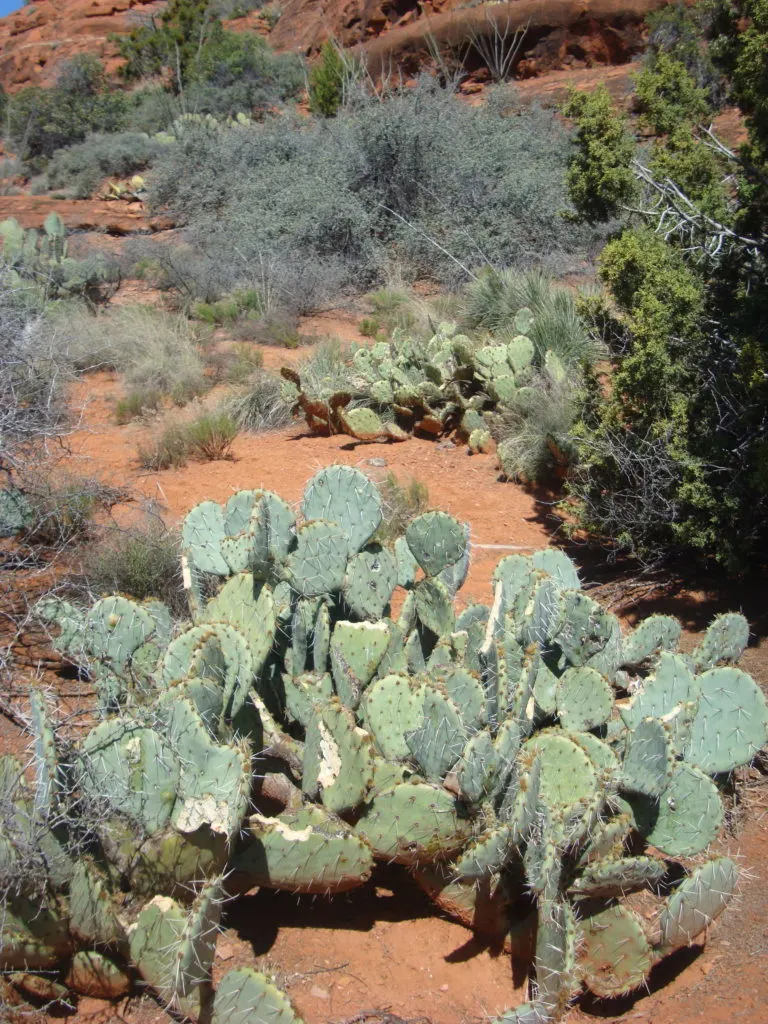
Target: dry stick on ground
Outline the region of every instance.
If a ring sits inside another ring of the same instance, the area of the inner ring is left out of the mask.
[[[367,1010],[361,1011],[353,1016],[334,1023],[337,1024],[363,1024],[367,1021],[374,1020],[380,1021],[380,1024],[431,1024],[431,1019],[426,1017],[404,1018],[390,1012],[388,1006],[387,1008]]]

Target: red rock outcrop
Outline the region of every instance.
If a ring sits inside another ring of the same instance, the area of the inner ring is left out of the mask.
[[[487,32],[490,20],[509,25],[511,30],[528,25],[517,73],[531,77],[552,69],[624,64],[643,47],[642,22],[646,13],[662,4],[663,0],[521,0],[468,7],[467,0],[288,0],[269,38],[274,48],[313,54],[327,38],[336,38],[346,46],[361,46],[379,65],[403,66],[406,71],[415,70],[428,50],[429,35],[441,42],[466,42],[469,31]],[[60,65],[77,53],[88,52],[100,58],[111,72],[119,65],[116,48],[109,40],[110,34],[125,32],[164,6],[163,0],[37,0],[0,21],[0,81],[10,92],[28,84],[52,85]],[[257,13],[230,23],[232,29],[266,31]]]

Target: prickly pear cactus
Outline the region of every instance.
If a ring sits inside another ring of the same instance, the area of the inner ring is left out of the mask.
[[[373,540],[382,516],[377,488],[357,469],[332,465],[309,481],[298,517],[278,496],[262,490],[240,491],[223,506],[207,501],[190,511],[182,532],[191,621],[175,624],[161,605],[107,597],[88,610],[48,599],[37,612],[60,631],[58,646],[98,682],[100,720],[75,741],[59,736],[52,702],[32,697],[32,786],[15,758],[0,758],[0,883],[3,906],[0,966],[27,972],[53,968],[66,957],[72,986],[124,992],[129,963],[168,1005],[189,1016],[218,1020],[260,1012],[290,1024],[296,1017],[285,996],[248,968],[229,973],[212,995],[211,971],[223,882],[233,896],[259,885],[312,894],[337,894],[366,883],[380,862],[407,868],[443,912],[518,949],[526,930],[537,936],[531,966],[531,1001],[499,1018],[504,1024],[557,1020],[582,988],[610,999],[641,987],[659,959],[693,941],[722,913],[738,886],[738,869],[731,859],[708,854],[723,825],[723,777],[751,760],[768,739],[767,702],[753,680],[735,665],[749,634],[739,615],[720,616],[691,656],[677,651],[681,628],[667,616],[652,616],[625,636],[617,620],[582,591],[575,566],[557,549],[504,558],[493,573],[493,602],[455,609],[472,551],[467,527],[442,511],[415,518],[390,551]],[[470,359],[467,341],[444,329],[435,363],[442,375],[454,358]],[[378,344],[357,359],[385,364],[393,355]],[[517,372],[528,347],[516,337],[509,372]],[[401,403],[408,383],[391,371]],[[493,376],[497,357],[483,354],[481,364]],[[532,907],[536,922],[517,917],[521,906]]]

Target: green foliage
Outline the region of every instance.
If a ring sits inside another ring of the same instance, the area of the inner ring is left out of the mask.
[[[232,458],[231,447],[239,432],[238,425],[227,411],[214,412],[204,412],[187,421],[169,423],[147,443],[139,445],[137,453],[140,465],[148,470],[161,470],[184,467],[190,459],[202,461],[213,461]]]
[[[696,123],[706,119],[710,111],[707,94],[703,88],[698,87],[685,65],[661,50],[646,64],[635,80],[635,96],[642,123],[658,134],[668,135],[688,122]]]
[[[635,202],[637,224],[609,243],[601,259],[601,275],[615,298],[616,308],[602,310],[598,325],[617,359],[609,390],[588,379],[581,419],[575,431],[580,465],[569,486],[580,501],[582,523],[649,562],[683,552],[716,558],[732,569],[746,569],[764,545],[767,497],[765,466],[766,345],[760,310],[767,296],[764,288],[768,222],[763,122],[768,115],[740,73],[759,83],[766,47],[752,44],[768,24],[758,5],[714,5],[701,14],[675,9],[660,13],[652,28],[652,46],[636,87],[643,121],[658,133],[648,155],[644,189]],[[696,121],[707,120],[724,84],[745,107],[750,138],[739,154],[731,155],[696,128]],[[756,15],[747,28],[738,18]],[[716,81],[715,65],[725,76]]]
[[[128,34],[112,37],[125,63],[121,69],[122,76],[128,80],[151,77],[167,69],[172,73],[175,91],[182,91],[188,73],[205,44],[223,31],[220,21],[213,11],[210,0],[170,0],[158,19],[152,18],[150,24],[141,26]]]
[[[177,531],[167,529],[159,519],[148,517],[145,522],[123,529],[113,528],[100,537],[85,553],[83,571],[86,583],[91,592],[99,594],[118,592],[140,601],[151,598],[162,601],[179,619],[185,616],[185,598],[179,565],[179,537]]]
[[[394,473],[389,472],[379,485],[382,501],[382,522],[374,536],[375,541],[385,545],[391,545],[399,537],[403,536],[407,527],[412,520],[429,509],[430,503],[428,486],[422,481],[412,477],[407,483],[402,483]]]
[[[109,87],[101,63],[89,55],[80,55],[65,64],[54,88],[27,87],[14,94],[8,101],[8,131],[14,150],[22,159],[35,165],[62,147],[82,142],[89,133],[103,133],[121,131],[125,121],[126,101],[124,94]]]
[[[118,425],[123,425],[127,423],[149,411],[155,411],[160,407],[162,399],[161,393],[155,390],[139,391],[134,391],[129,392],[124,398],[118,400],[115,407],[115,420]]]
[[[602,998],[639,989],[661,957],[698,938],[728,905],[739,874],[730,858],[703,858],[724,821],[720,775],[750,761],[768,738],[768,707],[758,686],[734,664],[746,644],[748,625],[738,614],[717,619],[692,657],[676,652],[681,630],[672,619],[654,615],[625,638],[618,621],[582,591],[574,564],[557,549],[504,558],[495,569],[493,604],[454,609],[470,554],[468,528],[441,511],[419,514],[391,549],[374,540],[382,519],[382,495],[359,470],[336,464],[310,479],[297,515],[279,496],[262,490],[238,491],[223,506],[208,500],[192,509],[182,525],[183,569],[192,620],[173,626],[168,607],[115,595],[85,609],[49,596],[34,612],[56,632],[56,646],[93,679],[102,721],[64,747],[42,694],[32,695],[34,789],[14,758],[1,761],[2,968],[49,968],[84,950],[116,951],[165,1002],[187,1016],[198,1016],[214,960],[223,876],[232,898],[256,885],[303,893],[340,893],[369,882],[377,861],[404,865],[440,908],[493,941],[502,941],[523,900],[536,927],[537,1001],[530,1013],[554,1023],[583,985]],[[287,1001],[252,970],[242,969],[220,980],[212,1005],[213,1022],[254,1015],[291,1022]],[[659,928],[649,933],[626,896],[637,891],[658,912]],[[627,668],[632,668],[633,696],[626,695]]]
[[[312,66],[309,75],[309,105],[312,113],[325,117],[332,117],[336,114],[344,99],[345,91],[350,73],[350,61],[345,56],[340,46],[331,40],[324,42],[318,61]]]
[[[146,169],[161,152],[162,144],[144,134],[135,132],[116,132],[111,134],[91,134],[84,142],[56,151],[47,165],[48,184],[51,189],[69,188],[75,198],[89,198],[107,177],[126,178]]]
[[[589,93],[571,91],[568,101],[563,110],[564,115],[575,120],[577,127],[575,142],[576,151],[570,161],[566,177],[568,195],[579,216],[591,223],[610,219],[618,214],[623,205],[629,204],[637,193],[637,187],[631,168],[634,146],[625,118],[615,110],[610,95],[603,85]]]

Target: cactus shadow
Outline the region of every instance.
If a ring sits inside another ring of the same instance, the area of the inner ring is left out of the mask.
[[[623,1016],[654,994],[662,990],[690,967],[704,953],[704,946],[694,945],[680,950],[666,957],[653,968],[645,986],[631,994],[615,998],[599,998],[588,992],[583,993],[576,1002],[576,1006],[587,1016],[598,1018],[611,1018]]]
[[[280,931],[285,928],[344,930],[364,932],[371,931],[376,923],[384,921],[394,923],[436,916],[434,905],[404,870],[398,870],[396,866],[378,866],[370,881],[356,889],[330,897],[319,895],[298,895],[288,892],[262,888],[256,894],[237,897],[226,909],[224,927],[234,929],[240,938],[250,944],[256,957],[266,954],[274,944]]]

